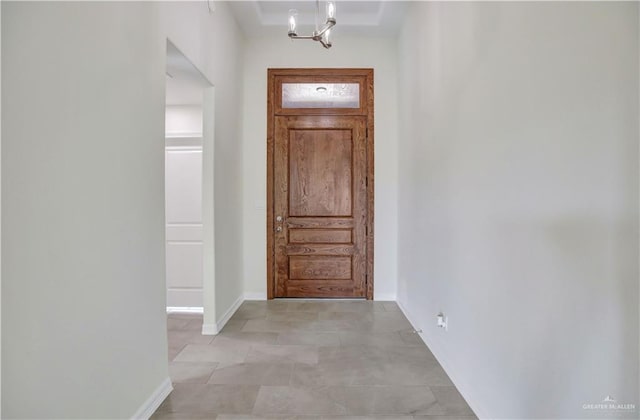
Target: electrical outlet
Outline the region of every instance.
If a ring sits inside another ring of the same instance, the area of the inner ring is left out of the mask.
[[[437,314],[437,326],[444,329],[446,332],[448,329],[448,318],[441,312]]]

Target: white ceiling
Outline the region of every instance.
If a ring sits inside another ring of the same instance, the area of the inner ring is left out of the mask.
[[[278,0],[251,1],[233,1],[229,3],[238,23],[247,37],[257,37],[267,35],[287,34],[287,20],[289,8],[298,10],[299,28],[299,34],[310,34],[314,27],[316,4],[315,0],[282,1]],[[394,36],[400,27],[406,8],[406,1],[372,1],[358,0],[344,1],[336,0],[336,16],[337,24],[334,30],[334,34],[345,34],[356,35],[365,34],[379,36]],[[319,18],[322,25],[324,19],[325,2],[321,0]]]
[[[287,36],[287,19],[289,9],[298,9],[300,35],[313,32],[316,4],[315,0],[302,0],[294,1],[268,0],[262,1],[249,0],[228,2],[238,23],[247,37],[276,36]],[[355,35],[395,36],[402,22],[406,7],[405,1],[374,1],[356,0],[346,1],[336,0],[336,15],[337,25],[333,31],[334,35],[344,34]],[[166,105],[202,105],[203,87],[210,86],[206,79],[186,57],[172,44],[168,42],[167,51]],[[320,2],[320,24],[324,21],[325,0]]]

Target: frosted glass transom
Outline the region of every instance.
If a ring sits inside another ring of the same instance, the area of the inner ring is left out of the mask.
[[[360,91],[358,83],[282,83],[282,108],[360,108]]]

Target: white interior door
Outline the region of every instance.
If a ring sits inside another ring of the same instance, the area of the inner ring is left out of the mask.
[[[177,137],[166,139],[165,173],[166,181],[166,257],[167,307],[203,307],[203,235],[202,212],[202,137]]]

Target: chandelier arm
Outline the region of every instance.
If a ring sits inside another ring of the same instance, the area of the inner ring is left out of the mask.
[[[314,33],[314,35],[318,36],[322,36],[326,31],[332,28],[336,24],[335,20],[328,20],[321,30],[318,32]]]
[[[315,36],[303,36],[299,35],[289,34],[289,38],[294,39],[308,39],[315,40]]]
[[[325,43],[323,39],[321,38],[317,40],[322,44],[323,47],[327,49],[331,48],[332,43]]]

